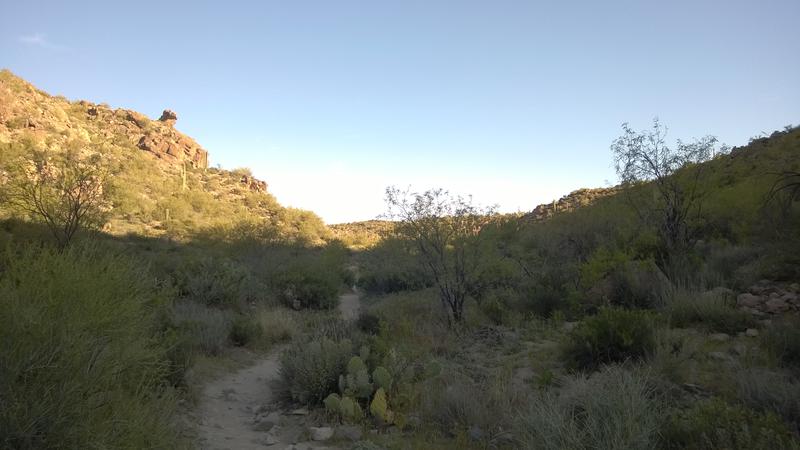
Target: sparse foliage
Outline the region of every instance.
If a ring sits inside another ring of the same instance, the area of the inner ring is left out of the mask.
[[[490,220],[495,211],[495,207],[481,207],[473,204],[471,197],[456,196],[443,189],[432,189],[422,193],[416,193],[388,186],[385,195],[389,219],[398,221],[395,233],[410,242],[427,270],[433,278],[450,323],[463,321],[464,303],[468,296],[474,294],[481,267],[481,252],[482,229]]]
[[[84,158],[79,149],[72,149],[62,153],[49,152],[30,146],[25,156],[21,157],[10,167],[8,178],[3,187],[3,196],[6,202],[19,212],[44,223],[52,234],[60,248],[66,247],[80,229],[98,229],[106,222],[106,213],[110,208],[107,196],[107,175],[99,164],[99,154]]]
[[[611,145],[616,171],[623,185],[636,185],[648,182],[652,183],[657,201],[648,201],[635,205],[640,215],[644,218],[656,216],[659,232],[669,257],[683,256],[691,245],[694,237],[689,224],[690,219],[701,214],[703,192],[701,186],[702,166],[696,166],[692,172],[680,177],[679,170],[709,160],[714,156],[717,139],[711,136],[706,136],[691,143],[684,143],[678,139],[676,147],[669,147],[666,142],[667,128],[654,118],[652,129],[636,132],[626,123],[622,125],[623,133]]]

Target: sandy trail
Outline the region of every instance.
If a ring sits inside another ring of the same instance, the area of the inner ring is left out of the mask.
[[[312,449],[335,448],[316,442],[308,442],[303,416],[279,409],[270,386],[279,379],[279,357],[283,348],[277,348],[251,366],[211,382],[204,387],[197,412],[198,422],[197,430],[200,438],[199,447],[206,450],[286,449],[291,448],[299,450]],[[353,320],[358,316],[359,296],[356,291],[340,296],[340,312],[345,320]]]

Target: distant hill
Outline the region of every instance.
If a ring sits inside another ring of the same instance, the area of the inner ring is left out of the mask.
[[[33,142],[35,146],[57,152],[69,146],[85,148],[87,152],[101,153],[103,161],[113,172],[113,217],[106,231],[119,234],[132,233],[153,236],[167,235],[178,238],[215,233],[219,237],[234,236],[243,226],[268,239],[275,238],[320,242],[329,237],[329,232],[320,218],[311,212],[282,207],[267,190],[267,183],[254,178],[248,169],[225,170],[209,168],[210,153],[193,139],[174,128],[178,117],[175,112],[166,109],[157,121],[135,111],[82,100],[71,101],[63,97],[50,95],[4,69],[0,74],[0,145],[5,149],[0,155],[0,167],[21,150],[22,142]]]

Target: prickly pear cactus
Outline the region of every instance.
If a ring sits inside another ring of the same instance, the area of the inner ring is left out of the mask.
[[[389,409],[385,391],[380,387],[376,392],[370,405],[370,414],[377,419],[383,424],[391,424],[393,420],[393,413]]]
[[[379,388],[381,388],[385,391],[390,391],[392,386],[392,378],[390,374],[387,369],[379,365],[373,372],[372,377],[374,384]]]
[[[359,356],[353,356],[349,361],[347,365],[347,373],[350,374],[355,375],[363,370],[367,370],[366,364],[364,362]]]
[[[349,395],[357,398],[368,399],[371,395],[373,391],[373,387],[366,366],[359,356],[354,356],[349,361],[347,367],[347,375],[340,376],[339,383],[339,388],[343,395]]]
[[[357,401],[350,397],[345,396],[340,399],[340,412],[343,417],[355,421],[359,421],[363,417],[363,413],[360,406]]]
[[[324,400],[324,404],[328,412],[337,415],[341,414],[341,399],[338,394],[332,393]]]

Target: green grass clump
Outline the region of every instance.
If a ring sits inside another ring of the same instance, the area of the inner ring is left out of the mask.
[[[521,449],[552,450],[613,449],[651,449],[656,447],[661,412],[663,408],[644,377],[617,367],[611,366],[587,378],[580,376],[570,380],[558,391],[553,390],[547,391],[528,405],[519,416],[514,430]]]
[[[670,421],[663,432],[664,448],[670,449],[695,450],[730,449],[798,449],[798,442],[780,418],[770,413],[760,413],[742,406],[729,404],[717,398],[695,402],[690,408],[674,412],[670,417]]]
[[[800,320],[794,319],[795,320],[787,319],[782,322],[779,322],[766,329],[762,339],[763,344],[774,357],[784,366],[800,369]]]
[[[654,321],[652,315],[645,311],[604,308],[596,315],[585,319],[568,337],[562,348],[562,357],[567,366],[573,369],[582,370],[594,370],[604,364],[629,360],[641,360],[652,354],[656,345]]]
[[[692,325],[702,327],[715,332],[721,332],[734,334],[754,326],[756,322],[752,316],[746,312],[736,309],[734,299],[722,293],[711,291],[704,293],[699,293],[681,290],[677,290],[665,296],[665,307],[672,326],[682,328]]]
[[[8,247],[0,256],[0,343],[0,447],[20,449],[47,448],[182,448],[172,421],[175,400],[165,386],[168,369],[165,352],[156,339],[156,315],[166,298],[152,284],[153,278],[134,261],[91,247],[73,247],[61,252],[32,245],[28,248]]]
[[[292,399],[298,402],[310,405],[321,404],[328,395],[338,390],[339,376],[344,374],[348,361],[352,355],[353,347],[352,342],[346,339],[338,341],[325,337],[320,337],[307,342],[296,342],[281,355],[281,377]]]

